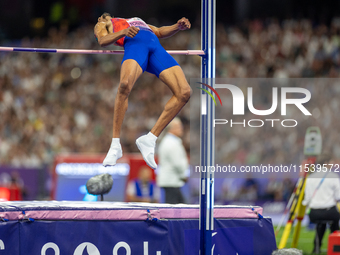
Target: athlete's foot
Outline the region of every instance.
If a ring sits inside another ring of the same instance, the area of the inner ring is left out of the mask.
[[[154,158],[155,152],[156,141],[157,137],[150,132],[146,135],[144,135],[140,137],[136,140],[136,144],[142,155],[144,159],[148,166],[149,166],[153,169],[157,169],[157,165]]]
[[[118,138],[113,138],[112,141],[110,148],[103,162],[103,166],[112,166],[116,165],[117,160],[122,157],[122,149]]]

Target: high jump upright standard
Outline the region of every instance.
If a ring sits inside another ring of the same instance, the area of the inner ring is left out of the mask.
[[[201,77],[204,82],[209,84],[209,82],[214,89],[215,67],[215,51],[216,29],[216,0],[202,0],[201,13],[201,26],[202,50],[206,53],[202,56],[201,71]],[[214,228],[214,217],[213,213],[214,205],[214,174],[207,172],[203,173],[202,171],[200,178],[200,218],[199,222],[200,234],[200,255],[211,255],[212,247],[212,236]],[[206,110],[206,114],[201,114],[200,125],[201,125],[200,136],[200,165],[207,168],[214,165],[215,155],[215,135],[213,127],[213,120],[215,116],[215,106],[211,97],[206,97],[204,90],[202,92],[204,96],[201,96],[201,104]]]

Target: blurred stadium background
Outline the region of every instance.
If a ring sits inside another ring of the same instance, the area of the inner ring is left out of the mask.
[[[0,52],[0,187],[17,186],[20,194],[12,195],[11,199],[81,199],[84,195],[80,187],[86,178],[74,184],[79,196],[73,197],[74,190],[65,191],[63,196],[56,197],[53,177],[55,169],[55,157],[60,154],[105,154],[110,144],[114,98],[119,81],[119,73],[122,56],[104,55],[77,55],[22,53],[6,53]],[[246,0],[217,1],[217,25],[216,78],[283,77],[297,78],[304,77],[326,77],[338,78],[340,73],[340,1]],[[0,46],[11,46],[55,48],[100,49],[93,37],[93,27],[98,17],[105,11],[117,17],[140,17],[150,24],[158,26],[173,24],[184,15],[192,22],[192,29],[161,41],[165,49],[200,49],[200,1],[156,0],[98,0],[84,1],[76,0],[54,1],[32,0],[0,1]],[[126,155],[137,152],[135,138],[151,129],[159,115],[163,106],[171,95],[171,91],[152,75],[144,74],[139,80],[130,96],[129,107],[124,123],[122,135],[123,150]],[[295,185],[295,179],[275,180],[260,180],[256,183],[241,179],[231,192],[228,183],[216,183],[216,203],[250,203],[263,205],[265,214],[280,215]],[[200,56],[175,56],[188,79],[200,77]],[[198,203],[197,180],[190,180],[184,189],[188,203]],[[189,105],[178,114],[185,126],[184,143],[189,152]],[[126,172],[118,186],[122,195],[111,199],[125,200],[124,185],[129,176]],[[328,148],[336,158],[340,158],[340,144],[334,143]],[[338,134],[339,123],[334,121],[329,139]],[[63,187],[72,186],[72,182],[65,182]],[[335,106],[330,103],[329,108],[338,108],[337,101]],[[248,189],[251,184],[255,189]],[[108,49],[119,49],[113,46]]]

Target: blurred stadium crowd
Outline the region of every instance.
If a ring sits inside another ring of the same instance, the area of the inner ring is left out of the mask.
[[[30,53],[2,53],[0,55],[0,165],[32,167],[40,167],[51,164],[54,154],[64,152],[83,152],[106,153],[110,145],[114,99],[119,82],[120,63],[123,56],[111,55],[74,55]],[[286,20],[282,22],[273,19],[264,21],[250,21],[234,27],[226,27],[221,24],[217,25],[216,76],[221,78],[286,77],[339,77],[340,57],[340,19],[334,19],[330,26],[312,24],[311,20]],[[154,76],[145,73],[136,84],[129,98],[129,106],[124,123],[121,137],[124,153],[136,152],[135,139],[140,135],[149,131],[160,114],[164,105],[171,95],[171,91]],[[55,48],[99,49],[93,35],[93,27],[82,27],[69,33],[67,26],[62,26],[58,29],[51,28],[46,38],[23,39],[19,42],[12,42],[11,46]],[[192,29],[161,41],[165,49],[200,49],[200,30]],[[175,56],[188,78],[200,78],[200,56]],[[190,107],[186,106],[179,115],[185,126],[184,142],[189,149],[189,129]]]

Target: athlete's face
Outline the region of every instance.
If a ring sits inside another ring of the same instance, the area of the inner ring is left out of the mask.
[[[111,19],[113,18],[109,16],[106,16],[104,19],[103,16],[101,16],[98,18],[98,22],[106,22],[110,20]]]

